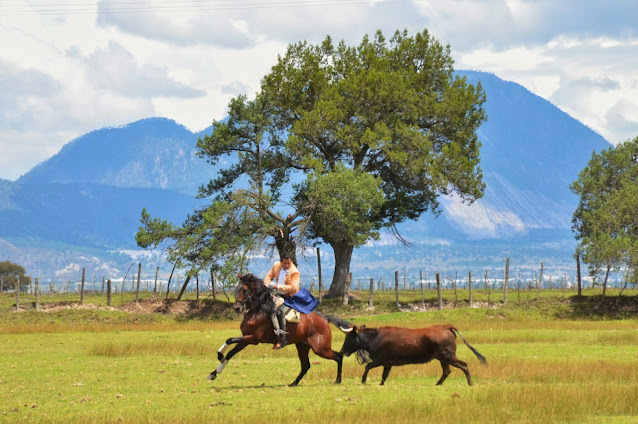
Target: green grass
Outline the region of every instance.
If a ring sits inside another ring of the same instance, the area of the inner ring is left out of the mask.
[[[265,345],[249,347],[235,357],[214,383],[205,378],[217,366],[216,351],[227,338],[239,335],[239,318],[233,315],[215,315],[209,311],[228,306],[224,301],[203,300],[199,312],[190,315],[140,314],[117,310],[89,309],[61,309],[54,312],[12,311],[10,295],[2,294],[0,302],[0,423],[168,423],[201,422],[250,423],[283,419],[303,423],[435,422],[439,424],[466,422],[481,423],[528,423],[547,422],[580,423],[623,423],[638,422],[638,317],[620,308],[600,307],[599,293],[590,292],[587,298],[565,301],[560,291],[543,291],[540,299],[522,300],[520,307],[511,292],[508,305],[495,308],[459,308],[421,312],[397,312],[393,292],[375,293],[375,311],[367,311],[367,292],[344,309],[335,301],[326,301],[321,307],[325,313],[334,313],[358,325],[422,327],[437,323],[455,323],[468,341],[489,360],[484,368],[468,348],[459,342],[458,356],[469,363],[475,385],[469,388],[461,371],[454,370],[443,386],[434,386],[442,371],[438,362],[393,368],[385,387],[380,387],[381,368],[371,371],[367,386],[359,383],[363,370],[353,357],[344,359],[344,383],[335,386],[336,363],[311,355],[312,367],[296,389],[287,387],[300,370],[294,346],[275,352]],[[607,305],[636,302],[635,292],[629,291],[620,299],[613,291]],[[400,292],[401,304],[420,303],[420,292]],[[58,296],[44,297],[44,301],[72,304],[80,299]],[[338,350],[344,336],[333,327],[333,347]],[[86,296],[85,304],[105,303],[102,296]],[[488,293],[477,292],[474,299],[482,302]],[[454,301],[453,291],[443,293],[448,301]]]

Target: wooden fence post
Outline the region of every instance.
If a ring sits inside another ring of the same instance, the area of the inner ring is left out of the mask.
[[[101,293],[99,294],[103,295],[104,294],[105,286],[105,276],[103,276],[102,282]]]
[[[342,301],[343,306],[347,306],[349,301],[349,292],[351,284],[352,277],[352,273],[348,273],[346,279],[346,284],[343,296],[343,303]]]
[[[506,259],[505,274],[505,278],[503,287],[504,293],[504,297],[503,304],[507,304],[507,292],[509,281],[509,267],[510,259],[508,256]]]
[[[80,294],[80,304],[82,305],[84,300],[84,296],[85,280],[85,268],[83,268],[82,271],[82,276]]]
[[[441,285],[440,277],[440,273],[436,273],[436,279],[438,298],[439,310],[443,310],[442,300]]]
[[[399,286],[398,271],[395,271],[395,293],[396,307],[398,308],[400,307],[399,302]]]
[[[369,302],[368,306],[371,310],[372,309],[374,308],[373,301],[373,296],[374,296],[373,292],[374,286],[374,282],[373,278],[370,278],[370,285],[369,298]]]
[[[320,249],[321,248],[317,247],[317,252],[318,272],[318,283],[319,289],[318,296],[318,300],[321,304],[322,300],[322,288],[323,290],[322,283],[322,275],[321,266]]]
[[[154,286],[153,294],[154,296],[157,292],[157,285],[158,275],[160,267],[158,266],[156,269],[155,281]]]
[[[472,308],[473,306],[472,287],[472,273],[473,272],[469,271],[468,277],[468,281],[469,299],[469,307]]]
[[[39,297],[40,293],[39,286],[39,280],[37,277],[35,280],[35,288],[34,292],[35,298],[35,305],[36,311],[40,311],[40,306]]]
[[[199,285],[198,272],[196,275],[196,300],[199,300]]]
[[[578,289],[577,295],[580,297],[582,294],[581,270],[580,261],[580,254],[578,251],[576,256],[577,266],[577,291]]]
[[[542,282],[544,263],[542,262],[541,261],[541,265],[539,278],[537,286],[537,300],[540,299],[540,291],[542,287]]]
[[[19,277],[17,277],[15,285],[16,293],[16,310],[19,311],[20,309],[20,281]]]
[[[111,279],[108,279],[107,284],[107,306],[110,307],[111,305],[111,298],[112,286]]]
[[[423,277],[421,269],[420,272],[420,288],[422,304],[422,306],[425,310],[424,298],[423,283]]]
[[[135,302],[138,303],[139,301],[139,297],[141,278],[141,263],[138,263],[138,276],[136,289],[136,293]]]

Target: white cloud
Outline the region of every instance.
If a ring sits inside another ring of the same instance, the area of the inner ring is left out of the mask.
[[[86,73],[88,80],[101,90],[112,91],[125,97],[136,98],[170,97],[191,98],[202,97],[205,93],[201,90],[192,88],[169,77],[166,67],[152,64],[146,64],[139,66],[133,55],[118,43],[110,41],[106,49],[98,49],[86,59]]]
[[[121,31],[151,39],[158,40],[178,45],[191,45],[195,43],[210,44],[228,48],[243,48],[251,46],[254,42],[244,30],[245,26],[238,20],[234,21],[232,17],[237,14],[231,11],[219,12],[205,10],[206,3],[199,3],[203,7],[187,9],[188,5],[177,5],[174,1],[172,9],[170,4],[158,5],[158,3],[138,2],[133,10],[146,12],[131,12],[131,7],[127,10],[120,1],[99,0],[97,4],[97,24],[104,27],[113,26]]]
[[[0,1],[0,40],[10,48],[0,49],[0,177],[13,179],[53,153],[70,140],[90,130],[109,125],[121,125],[143,117],[167,116],[197,131],[224,117],[230,98],[243,93],[253,97],[262,79],[288,44],[300,41],[321,42],[329,33],[335,42],[343,39],[349,44],[358,44],[362,36],[382,29],[386,36],[406,27],[412,34],[426,29],[443,44],[449,43],[458,69],[473,69],[496,73],[499,77],[516,82],[549,100],[615,143],[636,135],[635,100],[638,96],[638,37],[634,31],[638,2],[585,0],[466,0],[395,2],[387,0],[323,2],[301,4],[297,1],[229,3],[209,2],[160,2],[128,3],[115,0],[100,0],[92,4],[52,4],[46,8],[61,13],[45,14],[43,3],[15,0],[10,6]]]

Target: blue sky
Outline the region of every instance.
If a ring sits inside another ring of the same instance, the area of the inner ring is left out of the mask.
[[[638,1],[609,0],[473,0],[321,0],[102,0],[98,1],[0,0],[0,178],[14,180],[58,151],[66,142],[99,127],[122,125],[141,118],[160,116],[171,118],[193,130],[201,130],[224,116],[229,99],[239,94],[255,95],[260,81],[289,43],[305,40],[317,43],[328,35],[356,45],[364,34],[372,34],[379,28],[387,35],[406,27],[412,34],[425,28],[441,42],[450,45],[456,68],[486,71],[529,88],[595,130],[614,144],[638,136]]]

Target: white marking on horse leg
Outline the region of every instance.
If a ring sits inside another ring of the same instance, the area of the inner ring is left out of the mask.
[[[228,360],[224,360],[217,366],[216,371],[217,374],[221,374],[221,373],[227,364],[228,362]]]
[[[228,346],[225,342],[219,349],[218,352],[224,354],[226,349],[228,348]]]

